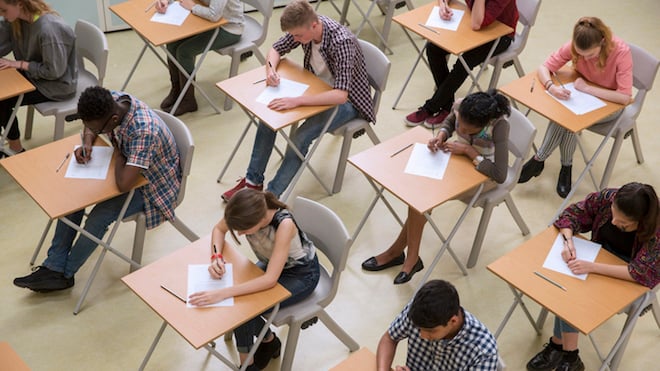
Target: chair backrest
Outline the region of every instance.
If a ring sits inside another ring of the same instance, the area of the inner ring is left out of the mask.
[[[329,208],[321,204],[311,200],[300,197],[296,197],[293,206],[293,214],[298,225],[314,243],[318,250],[322,252],[328,259],[332,268],[332,273],[330,274],[332,285],[326,297],[319,301],[320,305],[324,306],[330,303],[336,294],[338,288],[340,275],[345,268],[349,250],[352,244],[352,240],[346,228],[340,218]]]
[[[265,40],[267,36],[269,22],[273,12],[274,4],[274,0],[243,0],[243,4],[244,3],[256,9],[263,16],[263,20],[261,23],[261,33],[257,39],[253,40],[253,43],[257,45],[261,45]]]
[[[375,90],[372,99],[372,105],[375,116],[378,110],[383,91],[385,90],[391,66],[391,63],[385,54],[378,48],[365,40],[357,39],[364,56],[370,86]]]
[[[187,177],[190,174],[194,149],[194,140],[187,126],[178,118],[168,113],[158,110],[154,110],[165,123],[174,137],[180,156],[180,168],[182,175],[180,190],[177,199],[177,206],[181,204],[184,198],[186,185]]]
[[[633,85],[637,90],[633,103],[626,107],[622,116],[629,116],[632,120],[636,119],[640,112],[647,92],[650,91],[654,83],[660,64],[660,60],[643,49],[633,44],[628,44],[631,51],[633,63]]]
[[[513,162],[509,167],[507,178],[503,185],[513,188],[519,179],[522,166],[530,151],[537,131],[535,126],[529,120],[526,116],[516,109],[511,106],[511,113],[508,119],[510,127],[509,131],[508,146],[509,151],[515,158]]]
[[[519,21],[523,26],[522,28],[516,27],[520,31],[515,34],[515,39],[509,49],[516,52],[516,54],[520,54],[526,45],[528,37],[532,27],[535,23],[541,4],[541,0],[521,0],[516,2],[519,15]]]
[[[88,60],[97,68],[97,73],[98,85],[102,87],[106,72],[108,57],[108,44],[104,33],[95,25],[84,20],[78,20],[75,25],[76,43],[76,48],[78,65],[80,70],[88,71],[84,66],[84,59]]]

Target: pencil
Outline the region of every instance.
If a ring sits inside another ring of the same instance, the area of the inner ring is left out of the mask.
[[[163,285],[160,286],[160,287],[183,302],[186,303],[187,303],[187,300],[186,300],[170,289]]]
[[[418,23],[418,25],[434,33],[439,34],[439,32],[432,28],[422,23]]]
[[[551,279],[540,273],[541,272],[534,271],[534,274],[545,280],[550,283],[563,290],[564,291],[568,291],[563,286]]]
[[[59,172],[59,171],[68,159],[70,157],[70,153],[67,153],[62,161],[56,169],[56,173]]]
[[[536,79],[534,79],[536,78],[532,79],[532,81],[530,89],[530,93],[533,93]]]
[[[155,0],[145,9],[145,13],[149,11],[149,10],[155,6],[158,1],[159,0]]]
[[[391,158],[397,155],[413,145],[413,143],[411,143],[409,144],[395,152],[390,156]]]
[[[566,89],[564,85],[560,79],[559,80],[559,76],[555,73],[557,72],[552,72],[552,74],[556,79],[558,83],[559,81],[560,86],[564,89]]]

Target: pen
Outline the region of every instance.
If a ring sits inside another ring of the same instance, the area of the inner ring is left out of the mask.
[[[395,152],[390,156],[391,158],[402,152],[413,145],[413,143],[411,143],[409,144]]]
[[[83,136],[84,129],[83,129],[80,134],[81,140],[81,146],[83,159],[85,162],[86,165],[86,152],[84,142],[84,134]]]
[[[439,34],[436,30],[422,23],[418,23],[418,25],[434,33]]]
[[[550,283],[563,290],[564,291],[568,291],[563,286],[553,280],[549,278],[537,271],[534,271],[534,274],[545,280]]]
[[[59,172],[59,171],[68,159],[70,157],[70,153],[67,153],[62,161],[59,165],[56,170],[56,173]]]
[[[186,300],[170,289],[163,285],[160,286],[160,287],[175,297],[182,301],[182,302],[187,303],[187,300]]]
[[[562,233],[560,233],[563,238],[564,242],[568,248],[570,253],[571,253],[571,256],[575,257],[575,255],[568,244],[568,240],[564,234]]]
[[[217,248],[215,244],[213,244],[214,259],[215,258],[220,258],[224,265],[226,263],[222,255],[217,252]]]
[[[155,6],[158,1],[159,0],[155,0],[145,9],[145,13],[149,11],[149,10]]]
[[[276,71],[273,67],[270,61],[267,62],[271,70],[273,70],[276,75],[277,75],[277,72]]]
[[[564,85],[561,80],[560,81],[558,74],[557,76],[556,72],[552,72],[552,74],[556,79],[559,83],[562,88],[565,89],[566,89]]]
[[[534,78],[533,77],[530,89],[530,93],[532,93],[534,90],[535,83],[536,79]]]
[[[252,83],[254,84],[252,85],[257,84],[263,82],[267,80],[268,79],[264,78],[259,80],[258,80]]]

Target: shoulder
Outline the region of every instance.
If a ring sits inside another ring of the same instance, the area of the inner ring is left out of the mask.
[[[319,18],[323,24],[324,28],[324,32],[327,36],[332,42],[330,46],[334,46],[338,43],[343,43],[349,42],[355,45],[357,44],[356,37],[347,28],[336,21],[326,16],[320,15],[319,14]]]
[[[74,32],[72,28],[67,24],[64,21],[60,16],[51,13],[47,13],[40,16],[37,22],[38,26],[41,30],[43,34],[56,36],[61,35],[65,35],[72,38],[75,38]]]

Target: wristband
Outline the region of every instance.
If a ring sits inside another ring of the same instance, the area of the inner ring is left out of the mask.
[[[549,79],[544,83],[544,87],[547,91],[553,84],[553,83],[551,79]]]
[[[212,263],[216,258],[224,263],[225,263],[224,259],[222,255],[223,254],[218,253],[217,254],[213,254],[212,253],[211,258]]]

